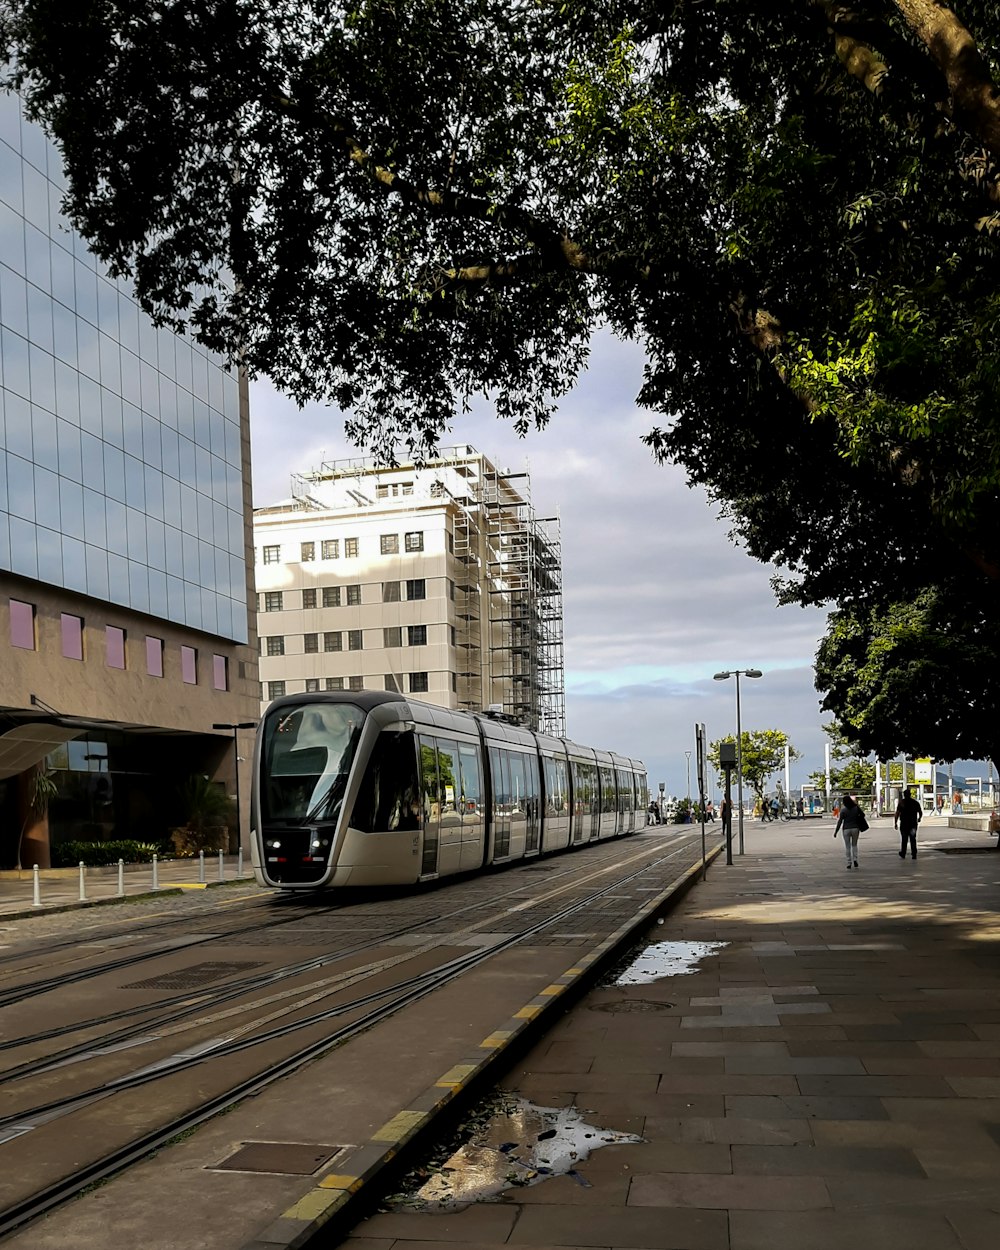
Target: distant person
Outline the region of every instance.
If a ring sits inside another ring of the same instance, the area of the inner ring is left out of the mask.
[[[941,817],[943,813],[944,801],[944,796],[938,793],[936,804],[937,815]]]
[[[760,815],[762,822],[771,822],[770,806],[769,802],[766,798],[761,801]]]
[[[719,813],[721,822],[723,836],[727,837],[731,836],[732,822],[732,804],[729,798],[724,797],[720,805]]]
[[[705,813],[707,820],[714,823],[716,819],[716,813],[713,801],[708,799],[705,809]]]
[[[858,852],[858,842],[859,834],[868,828],[867,821],[858,803],[849,795],[845,794],[842,798],[839,807],[839,816],[833,836],[837,837],[842,828],[848,869],[859,869]]]
[[[776,822],[780,819],[782,812],[782,802],[776,797],[771,800],[770,809],[771,807],[771,819]]]
[[[905,859],[908,845],[913,859],[917,858],[917,845],[916,840],[917,828],[922,816],[920,804],[912,798],[910,789],[906,787],[903,791],[896,810],[894,820],[894,827],[899,829],[901,836],[901,848],[898,856]]]
[[[963,814],[963,796],[961,792],[956,792],[953,796],[953,801],[952,808],[953,814],[959,815]]]
[[[803,818],[804,814],[804,801],[801,797],[797,800],[796,807],[796,812],[799,819]]]

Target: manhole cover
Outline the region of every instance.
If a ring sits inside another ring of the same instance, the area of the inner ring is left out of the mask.
[[[311,1175],[328,1162],[345,1147],[336,1145],[269,1142],[245,1142],[239,1150],[208,1170],[221,1170],[292,1175]]]
[[[669,1010],[674,1007],[674,1003],[636,999],[627,999],[616,1002],[611,1002],[594,1005],[589,1009],[613,1014],[626,1013],[657,1012]]]
[[[238,962],[215,961],[197,964],[169,973],[124,985],[123,989],[193,989],[233,974],[262,966],[261,962],[236,961]]]

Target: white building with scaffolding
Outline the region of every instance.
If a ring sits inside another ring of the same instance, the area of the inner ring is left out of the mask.
[[[442,450],[434,462],[385,468],[366,458],[331,461],[293,478],[291,499],[254,510],[254,527],[262,705],[283,694],[359,689],[396,691],[447,707],[468,710],[494,709],[542,733],[565,736],[561,544],[558,517],[537,517],[531,502],[529,474],[504,471],[469,445]]]

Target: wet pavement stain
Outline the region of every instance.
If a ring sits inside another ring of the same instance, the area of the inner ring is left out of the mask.
[[[614,985],[635,985],[652,983],[672,976],[689,975],[695,973],[701,960],[716,954],[729,944],[721,942],[664,941],[648,946],[614,981]]]
[[[585,1122],[578,1108],[545,1108],[518,1098],[492,1117],[470,1140],[453,1153],[415,1193],[394,1198],[392,1207],[457,1210],[477,1202],[492,1201],[512,1188],[535,1185],[553,1176],[568,1175],[585,1188],[590,1184],[577,1168],[594,1151],[606,1145],[642,1143],[642,1137],[600,1128]]]

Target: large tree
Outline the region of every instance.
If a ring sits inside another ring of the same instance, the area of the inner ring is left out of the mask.
[[[349,6],[321,0],[148,0],[1,0],[0,28],[15,83],[61,144],[69,179],[68,210],[84,235],[115,270],[132,273],[144,306],[267,375],[298,400],[325,399],[348,413],[350,434],[371,448],[426,448],[476,392],[489,395],[503,417],[542,424],[585,362],[590,336],[599,325],[644,343],[648,363],[640,399],[656,416],[648,441],[657,455],[677,460],[724,505],[752,554],[790,569],[785,597],[850,604],[859,585],[883,600],[912,561],[1000,578],[993,520],[1000,500],[1000,298],[995,277],[1000,239],[1000,106],[996,0],[783,0],[368,0]]]

